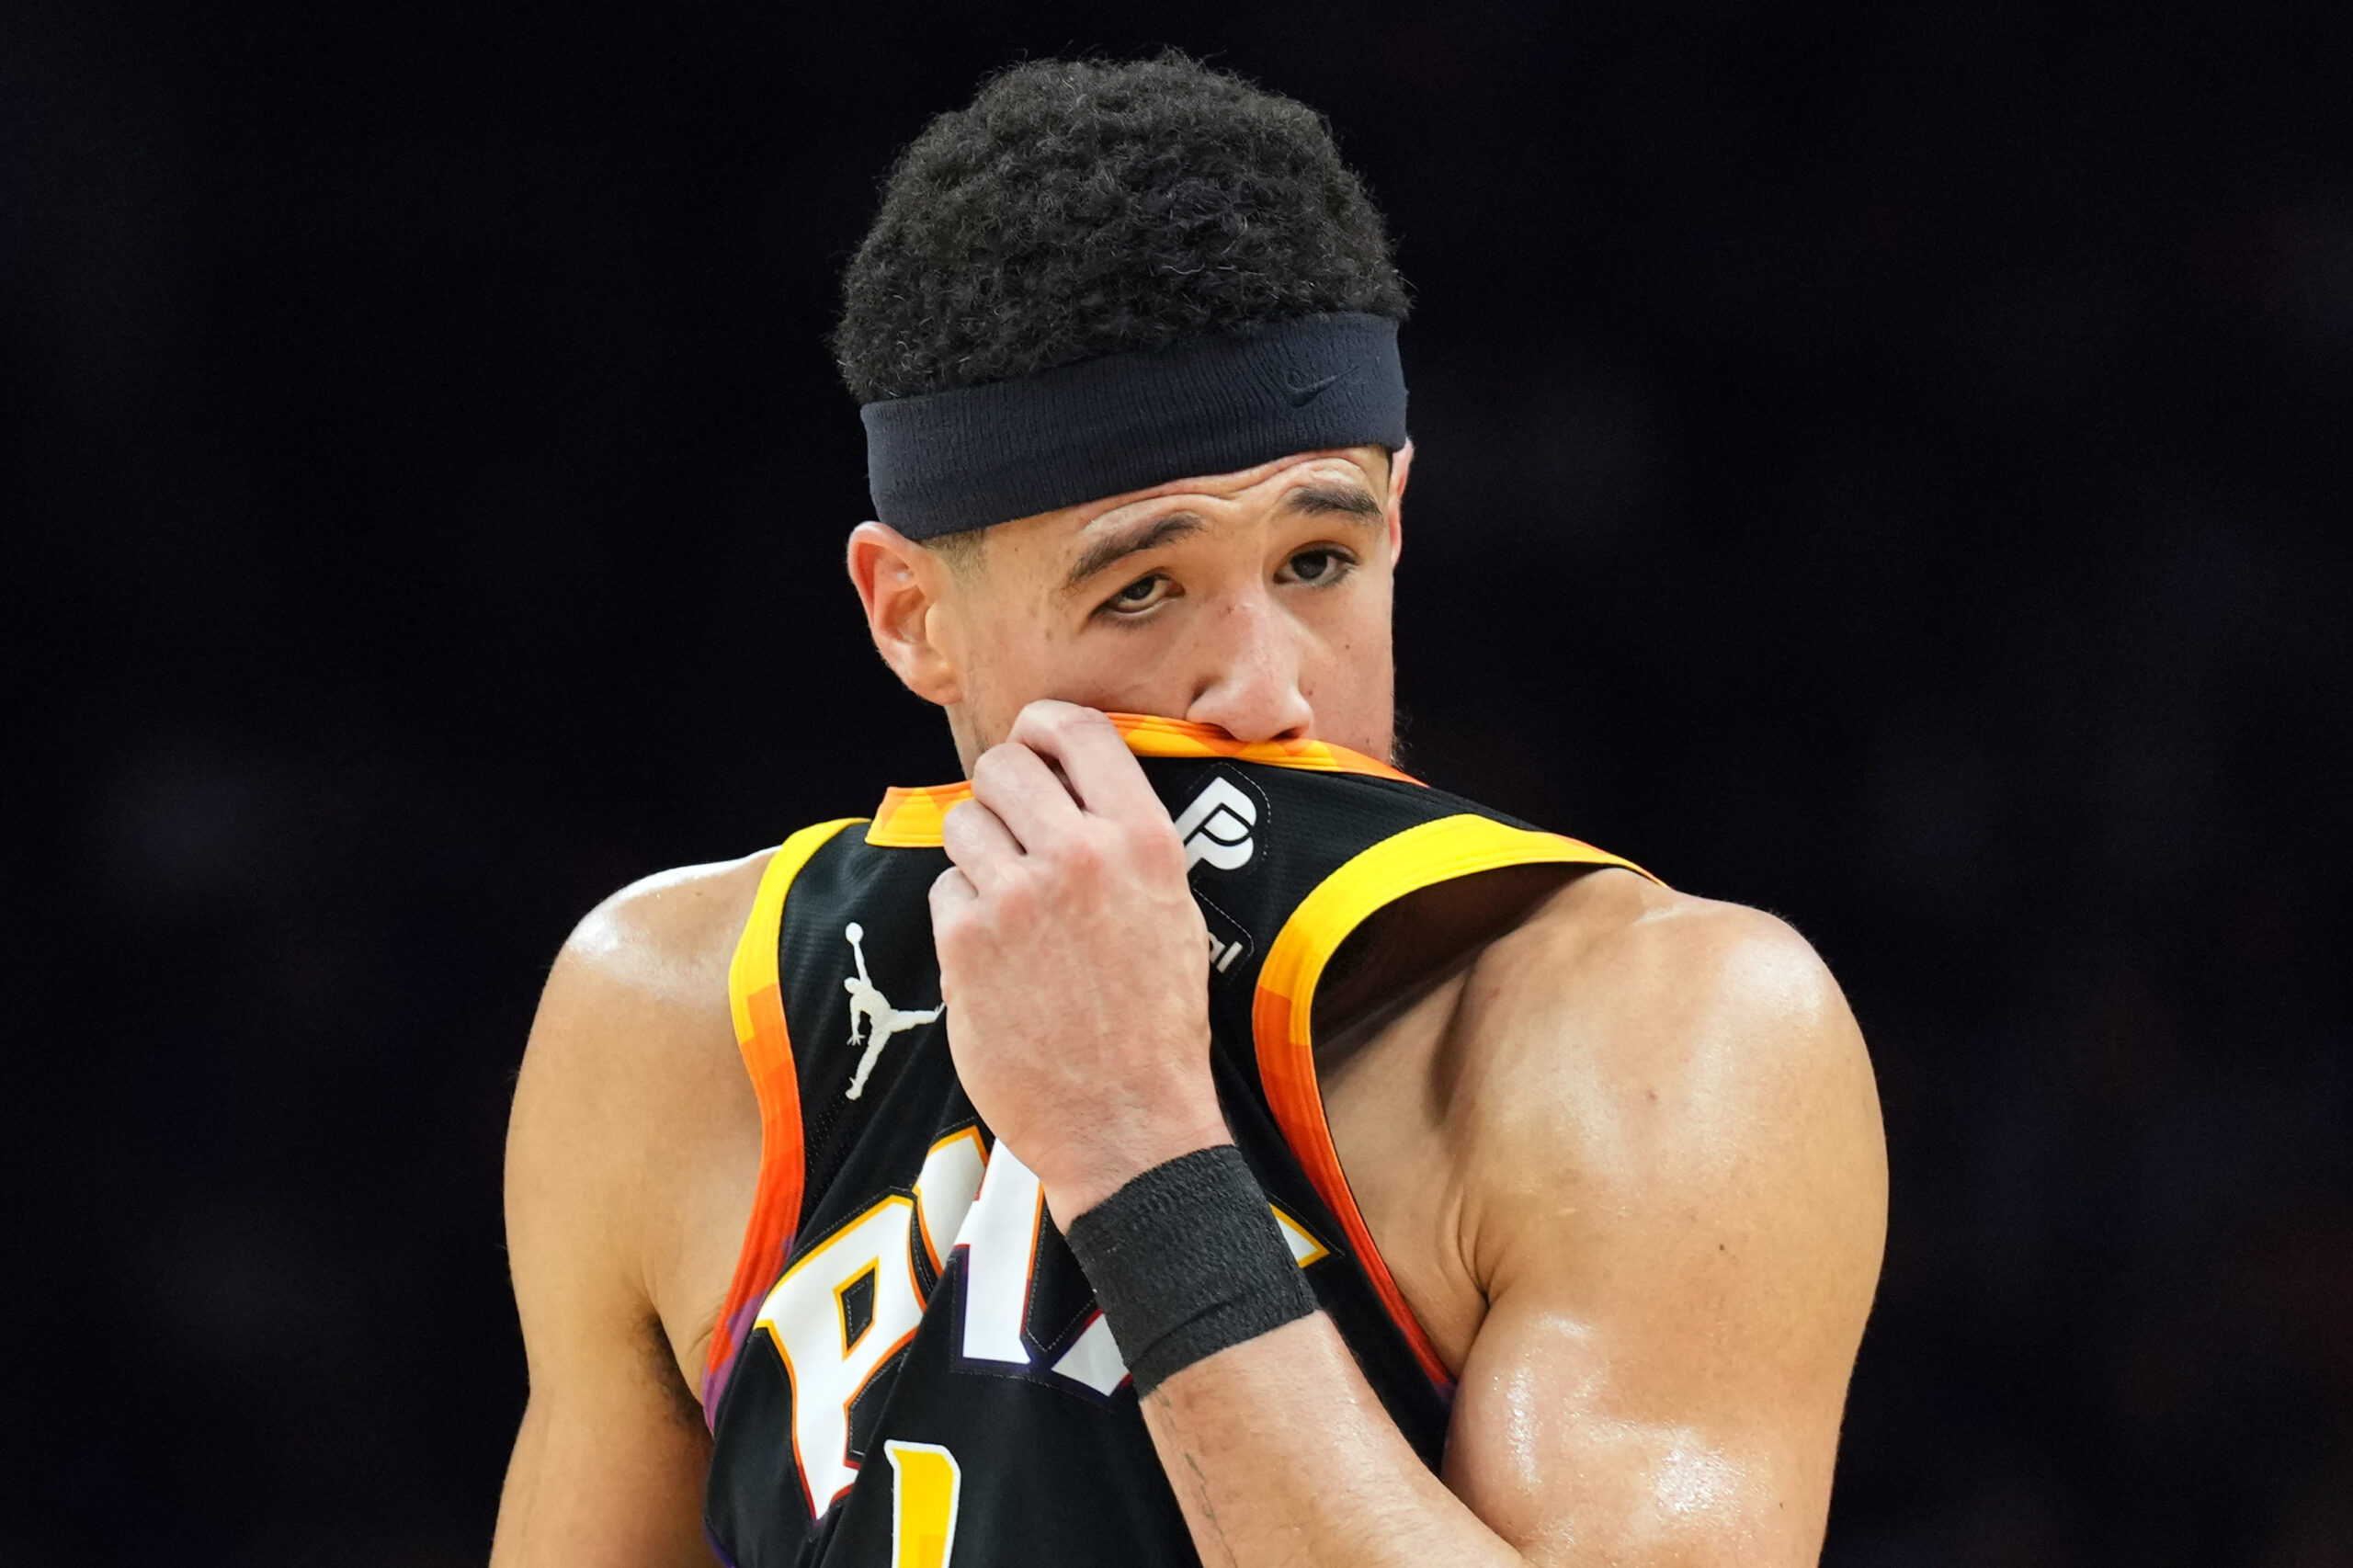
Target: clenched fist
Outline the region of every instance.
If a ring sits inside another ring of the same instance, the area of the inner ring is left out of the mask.
[[[932,886],[930,901],[952,1059],[968,1094],[988,1126],[1038,1174],[1057,1222],[1064,1226],[1139,1173],[1184,1153],[1230,1141],[1209,1071],[1208,932],[1188,887],[1184,852],[1166,812],[1115,728],[1094,710],[1043,700],[1023,710],[1004,743],[983,754],[972,773],[972,797],[947,815],[943,844],[953,864]]]

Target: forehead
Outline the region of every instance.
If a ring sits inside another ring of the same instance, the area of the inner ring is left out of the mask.
[[[1189,478],[1041,515],[1045,518],[1066,518],[1080,528],[1131,517],[1143,508],[1159,508],[1175,500],[1202,500],[1230,506],[1256,503],[1273,505],[1293,487],[1315,483],[1356,484],[1379,495],[1385,486],[1389,459],[1385,449],[1375,446],[1295,454],[1230,473]]]

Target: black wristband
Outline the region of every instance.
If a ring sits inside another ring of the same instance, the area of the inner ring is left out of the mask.
[[[1196,1361],[1315,1312],[1318,1304],[1276,1222],[1263,1191],[1236,1147],[1222,1145],[1190,1153],[1143,1172],[1070,1223],[1064,1237],[1088,1279],[1141,1394]]]

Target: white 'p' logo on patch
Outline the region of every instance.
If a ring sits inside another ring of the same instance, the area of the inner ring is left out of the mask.
[[[1248,864],[1256,849],[1251,833],[1258,819],[1258,807],[1249,795],[1226,778],[1214,776],[1176,820],[1175,828],[1184,844],[1187,871],[1204,859],[1217,869],[1232,871]]]

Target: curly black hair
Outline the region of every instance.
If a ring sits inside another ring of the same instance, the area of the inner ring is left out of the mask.
[[[1409,308],[1381,216],[1339,154],[1325,120],[1308,107],[1173,52],[1132,62],[1051,60],[1018,64],[987,82],[969,108],[938,115],[900,157],[887,178],[879,216],[848,266],[834,347],[846,384],[860,403],[1026,377],[1072,362],[1213,335],[1244,335],[1285,320],[1328,312],[1365,312],[1402,321]]]

